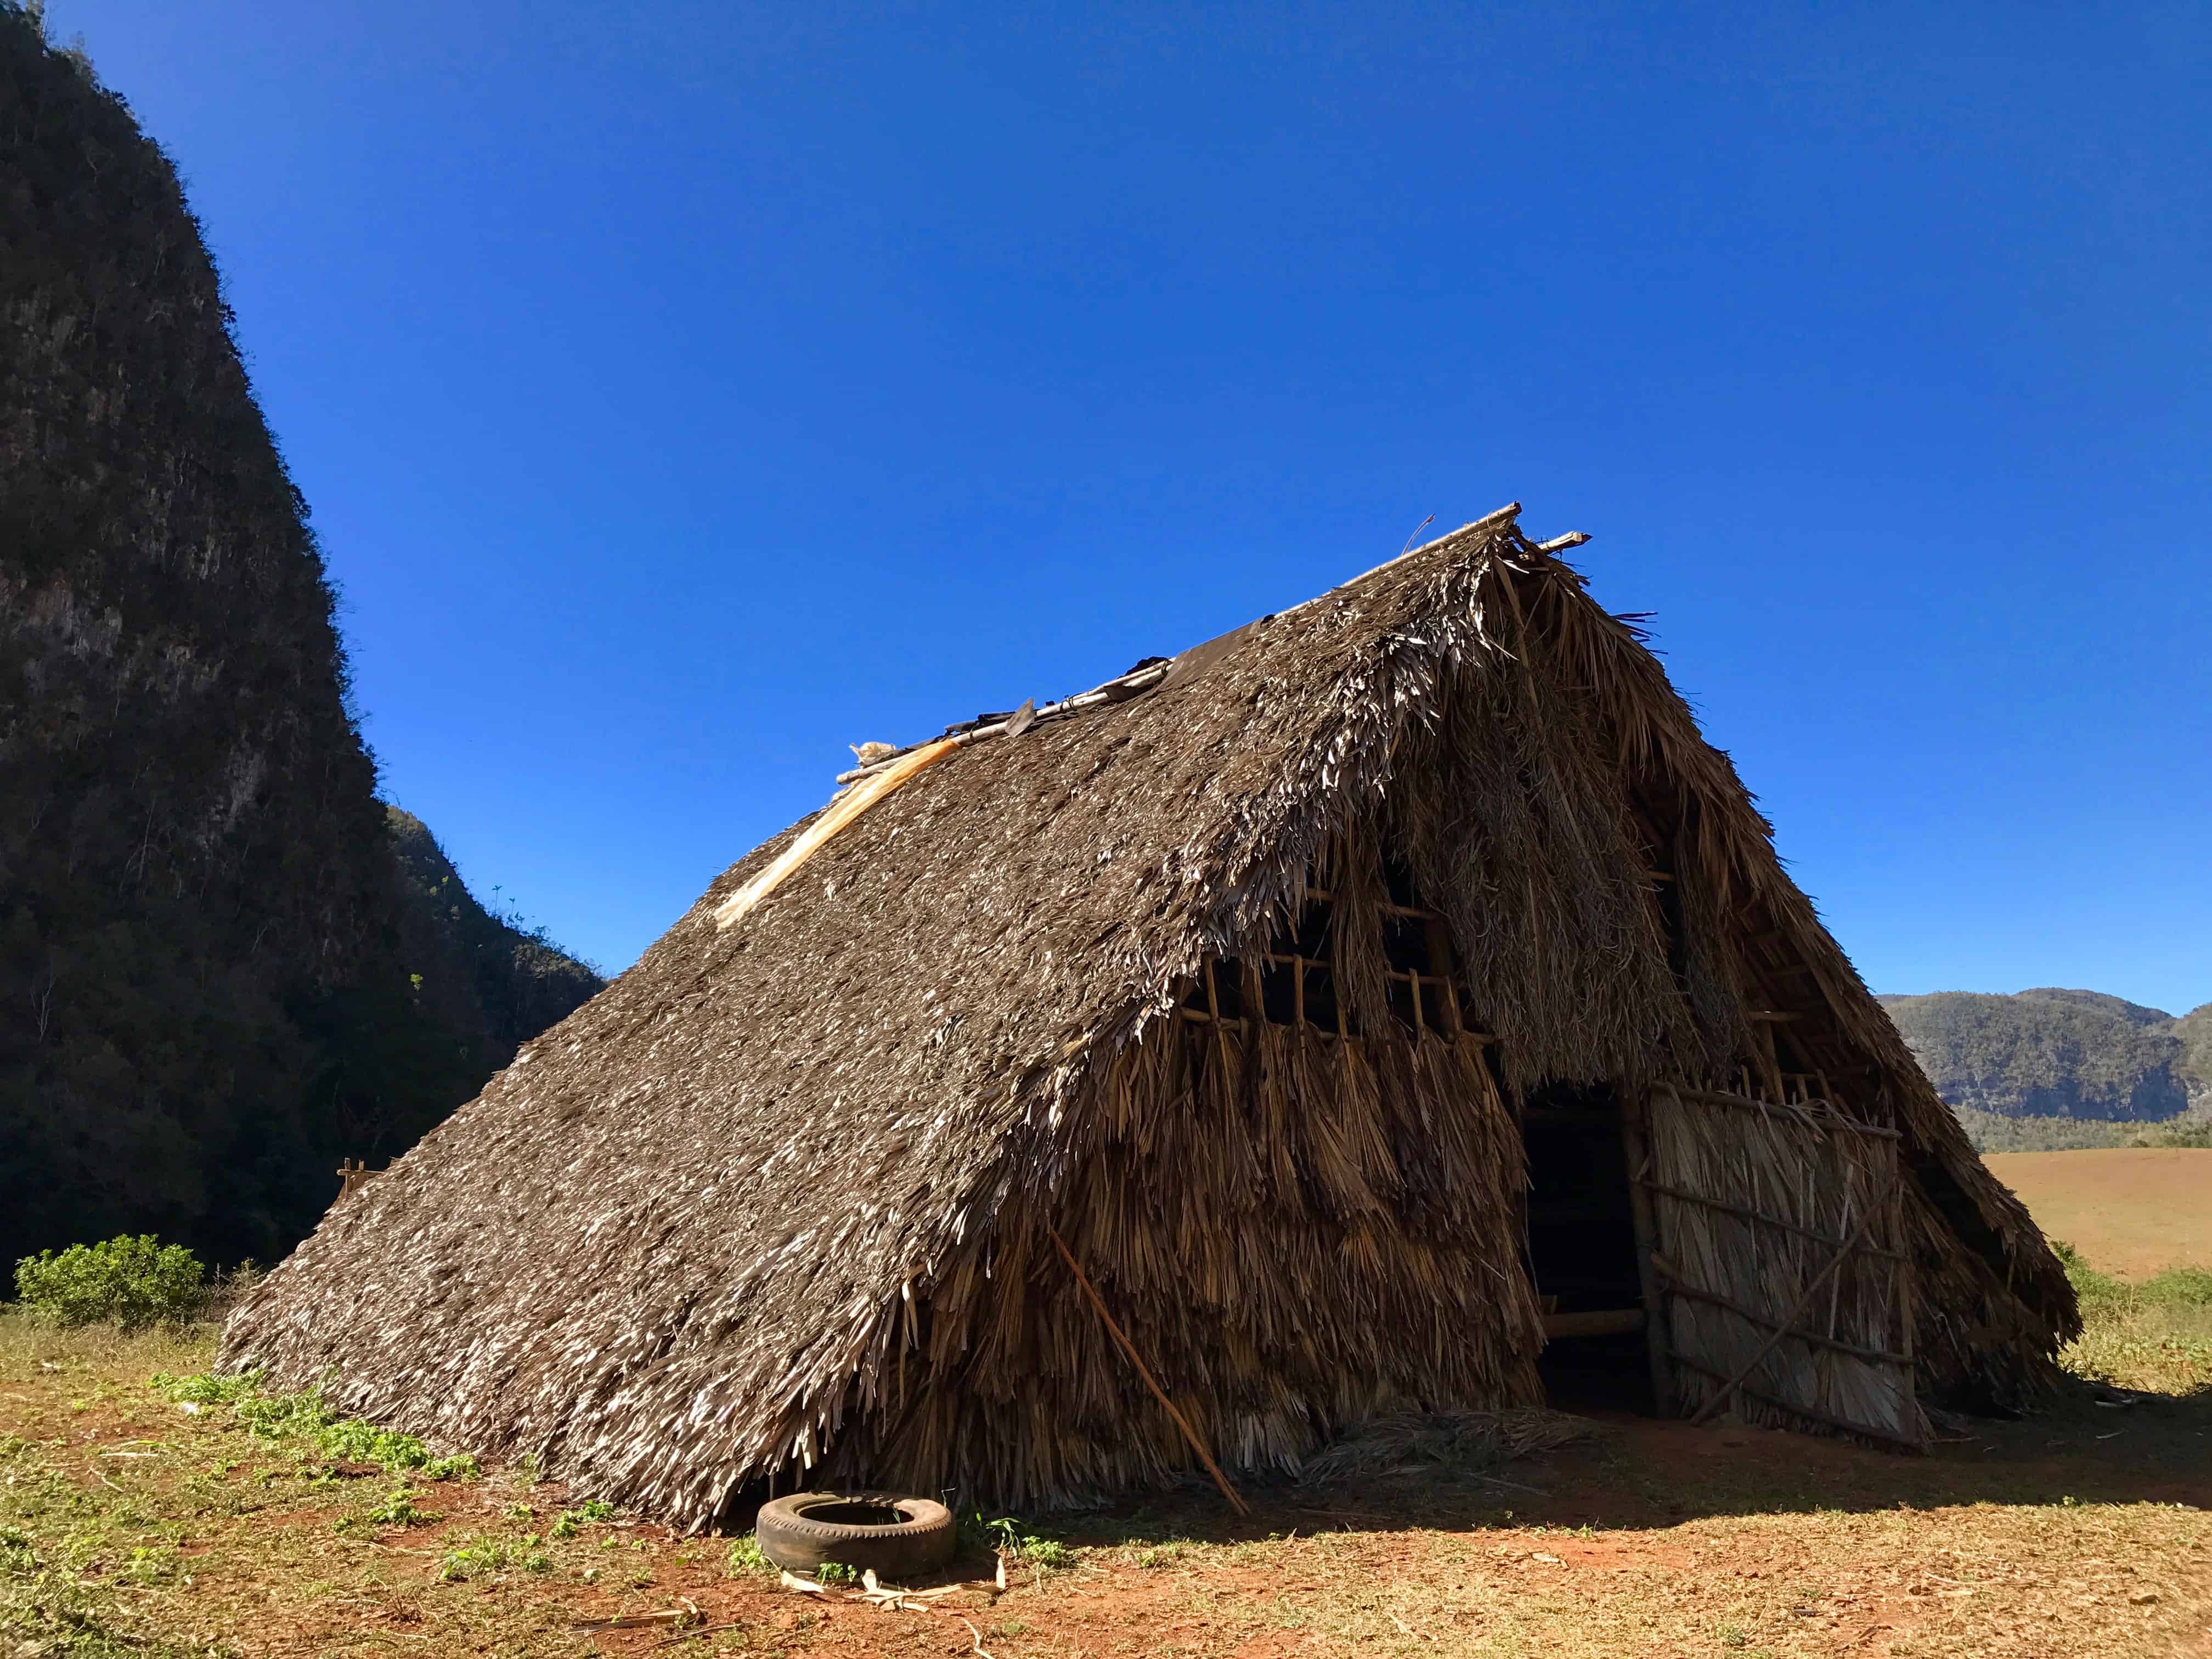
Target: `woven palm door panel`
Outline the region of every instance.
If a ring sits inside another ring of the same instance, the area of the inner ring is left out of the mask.
[[[1911,1351],[1912,1279],[1905,1251],[1898,1139],[1893,1131],[1857,1123],[1821,1102],[1787,1104],[1662,1085],[1650,1098],[1646,1157],[1637,1176],[1650,1195],[1662,1334],[1677,1405],[1695,1421],[1732,1412],[1750,1423],[1837,1431],[1917,1450],[1929,1436],[1917,1399]]]

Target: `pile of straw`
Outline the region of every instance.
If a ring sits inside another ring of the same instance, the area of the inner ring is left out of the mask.
[[[1299,1479],[1304,1484],[1320,1485],[1440,1469],[1464,1474],[1480,1474],[1510,1462],[1596,1437],[1603,1429],[1589,1419],[1542,1407],[1498,1412],[1408,1412],[1389,1414],[1354,1426],[1303,1463]]]

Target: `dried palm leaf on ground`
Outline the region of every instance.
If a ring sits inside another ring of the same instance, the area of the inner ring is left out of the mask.
[[[1501,1411],[1402,1412],[1379,1417],[1353,1427],[1302,1464],[1301,1484],[1316,1485],[1440,1468],[1466,1474],[1481,1474],[1516,1459],[1595,1437],[1603,1431],[1602,1425],[1589,1419],[1540,1407]]]

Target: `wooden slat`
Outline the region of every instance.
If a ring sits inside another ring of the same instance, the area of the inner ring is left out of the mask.
[[[1893,1139],[1901,1139],[1899,1130],[1868,1124],[1834,1110],[1820,1114],[1808,1121],[1796,1112],[1747,1096],[1667,1085],[1670,1091],[1686,1102],[1722,1105],[1762,1113],[1808,1128],[1834,1127],[1861,1134]]]
[[[1547,1340],[1583,1336],[1624,1334],[1644,1330],[1647,1322],[1645,1310],[1640,1308],[1545,1314],[1541,1318]]]
[[[1758,1311],[1730,1297],[1683,1280],[1670,1267],[1661,1266],[1668,1291],[1721,1308],[1769,1331],[1783,1333],[1785,1336],[1869,1361],[1905,1366],[1911,1364],[1910,1355],[1869,1347],[1778,1321],[1773,1316]]]
[[[1650,1192],[1729,1213],[1832,1248],[1842,1249],[1847,1241],[1734,1203],[1636,1176],[1632,1180]],[[1909,1256],[1871,1243],[1857,1247],[1861,1253],[1894,1261],[1909,1262]]]

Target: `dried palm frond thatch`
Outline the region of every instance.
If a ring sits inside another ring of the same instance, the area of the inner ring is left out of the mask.
[[[1398,1412],[1535,1407],[1540,1316],[1519,1253],[1523,1156],[1510,1099],[1546,1081],[1714,1084],[1761,1060],[1749,1013],[1790,1014],[1790,1052],[1843,1109],[1899,1134],[1924,1386],[2014,1394],[2033,1386],[2075,1318],[2063,1274],[2015,1200],[1992,1181],[1772,849],[1770,829],[1630,625],[1596,607],[1574,570],[1521,535],[1510,510],[1465,527],[1316,600],[1188,653],[1142,684],[973,732],[741,906],[726,908],[809,828],[799,823],[732,866],[629,973],[523,1053],[475,1100],[332,1214],[230,1321],[222,1362],[326,1385],[343,1409],[491,1454],[530,1452],[580,1486],[669,1517],[704,1524],[756,1484],[811,1468],[1021,1504],[1171,1479],[1192,1455],[1120,1353],[1050,1241],[1056,1231],[1178,1407],[1225,1466],[1293,1468],[1344,1425]]]

